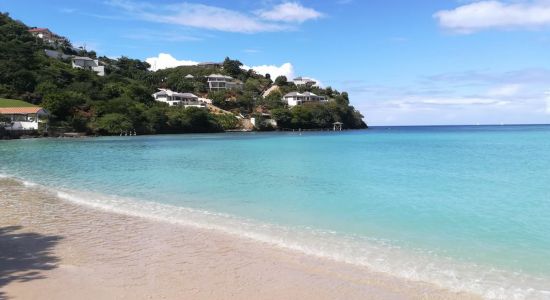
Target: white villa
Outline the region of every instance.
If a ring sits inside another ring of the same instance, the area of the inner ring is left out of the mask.
[[[284,95],[282,100],[287,103],[289,107],[293,107],[299,105],[301,105],[307,102],[328,102],[328,100],[323,96],[319,96],[313,93],[309,92],[300,93],[298,92],[292,92],[285,95]]]
[[[58,43],[60,44],[66,41],[66,39],[50,31],[49,29],[45,28],[33,28],[28,30],[28,32],[32,34],[34,36],[41,39],[45,42],[50,44],[54,44]]]
[[[6,130],[11,130],[15,131],[20,130],[38,130],[41,125],[39,124],[47,124],[47,118],[49,115],[48,111],[40,107],[0,107],[0,115],[6,116],[11,122],[6,128]]]
[[[192,93],[180,93],[172,91],[168,89],[159,89],[159,92],[155,93],[152,95],[156,101],[163,102],[169,104],[169,106],[176,106],[193,107],[206,108],[206,101],[200,101],[204,98],[200,98]]]
[[[236,80],[232,77],[219,74],[212,74],[207,77],[207,78],[209,90],[214,91],[218,90],[235,89],[242,89],[243,83],[238,80]]]
[[[316,86],[317,84],[318,83],[314,80],[310,78],[304,77],[298,77],[293,79],[293,83],[297,86]]]
[[[72,58],[72,67],[75,68],[79,68],[84,69],[91,70],[95,72],[100,76],[104,76],[105,75],[104,66],[100,66],[99,61],[88,57],[80,57],[76,56]]]

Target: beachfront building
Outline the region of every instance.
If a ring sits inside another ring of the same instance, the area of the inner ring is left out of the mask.
[[[221,62],[200,62],[202,63],[198,63],[197,66],[203,68],[217,68],[222,69],[223,67],[223,63]]]
[[[34,36],[41,39],[45,42],[51,44],[62,44],[66,42],[67,40],[63,37],[59,36],[48,29],[46,28],[33,28],[28,30],[29,34],[30,33]]]
[[[8,120],[7,125],[5,128],[6,130],[17,131],[25,130],[30,131],[34,131],[47,126],[47,119],[49,115],[48,111],[40,107],[32,106],[27,107],[0,107],[0,115]]]
[[[328,102],[328,100],[323,96],[319,96],[313,93],[309,92],[300,93],[298,92],[292,92],[283,96],[283,101],[288,104],[289,107],[293,107],[299,105],[301,105],[308,102]]]
[[[297,86],[316,86],[317,84],[318,83],[314,80],[310,78],[304,77],[298,77],[293,79],[293,83]]]
[[[100,66],[98,60],[87,57],[83,57],[75,56],[72,59],[72,66],[73,68],[77,68],[91,70],[95,72],[100,76],[104,76],[105,75],[104,66]]]
[[[243,85],[241,81],[235,79],[229,76],[218,74],[212,74],[207,77],[208,86],[210,91],[224,90],[231,89],[242,89]]]
[[[166,103],[170,106],[178,106],[191,107],[206,108],[206,101],[201,101],[199,97],[191,93],[181,93],[172,91],[168,89],[159,89],[159,92],[152,94],[153,98],[157,101]]]

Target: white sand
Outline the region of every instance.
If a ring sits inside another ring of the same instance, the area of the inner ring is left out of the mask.
[[[426,283],[406,281],[358,267],[296,253],[244,238],[238,238],[218,232],[191,228],[96,210],[66,202],[40,190],[28,188],[13,180],[0,178],[0,298],[15,299],[473,299],[472,295],[454,293]]]

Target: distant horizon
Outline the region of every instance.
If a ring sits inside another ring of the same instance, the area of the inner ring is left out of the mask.
[[[509,123],[511,124],[436,124],[414,125],[369,125],[369,128],[378,127],[454,127],[463,126],[461,127],[468,126],[474,127],[483,126],[488,126],[492,127],[499,126],[550,126],[550,123],[522,123],[524,124],[514,123],[515,124]]]
[[[318,2],[310,0],[244,1],[229,3],[217,0],[188,2],[181,0],[109,0],[98,3],[81,3],[63,0],[33,3],[33,9],[28,9],[28,4],[17,0],[6,0],[0,3],[0,10],[30,26],[43,27],[67,37],[77,46],[82,46],[108,57],[128,56],[149,62],[157,68],[185,65],[208,61],[221,61],[227,56],[241,61],[247,66],[262,74],[311,77],[324,85],[349,93],[352,104],[365,115],[365,120],[373,126],[414,126],[444,124],[513,124],[550,123],[550,61],[546,58],[550,47],[550,2],[525,0],[473,1],[448,0],[415,2],[400,0],[382,3],[351,0],[337,0]],[[543,17],[533,18],[534,12]]]

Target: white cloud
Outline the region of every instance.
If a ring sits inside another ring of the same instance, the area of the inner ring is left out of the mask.
[[[522,89],[522,85],[518,84],[507,84],[509,85],[504,85],[492,88],[487,92],[487,95],[491,97],[512,97],[518,95],[518,94]]]
[[[242,66],[242,68],[247,70],[252,69],[259,74],[264,75],[269,73],[274,81],[278,76],[286,76],[289,80],[294,78],[294,66],[290,63],[285,63],[280,66],[271,65],[249,66]]]
[[[461,106],[484,105],[504,105],[509,103],[509,101],[503,101],[505,100],[487,98],[475,97],[452,97],[430,98],[418,98],[414,97],[406,100],[390,101],[389,103],[397,106],[403,108],[408,108],[412,106],[426,105],[431,106]]]
[[[348,91],[353,105],[365,115],[369,125],[407,125],[484,124],[544,124],[550,122],[550,91],[548,83],[550,79],[550,69],[538,68],[536,69],[521,69],[496,72],[473,70],[423,76],[417,80],[401,85],[385,85],[371,81],[359,80],[349,80],[340,82],[339,90]]]
[[[138,30],[136,31],[130,32],[122,36],[134,40],[155,41],[178,42],[199,41],[203,39],[201,38],[185,34],[179,32],[171,31],[144,30]]]
[[[274,21],[289,22],[302,23],[309,20],[317,19],[323,17],[323,14],[311,8],[304,7],[300,3],[294,2],[286,2],[275,6],[268,10],[263,10],[257,11],[258,16],[264,19]]]
[[[435,98],[433,99],[427,99],[419,101],[421,104],[442,105],[504,105],[510,102],[497,99],[483,98]]]
[[[168,68],[173,68],[179,66],[186,66],[197,65],[198,62],[187,60],[178,60],[171,55],[165,53],[161,53],[156,57],[150,57],[146,59],[146,62],[150,64],[151,66],[150,70],[155,71]]]
[[[284,3],[276,6],[271,9],[258,12],[255,14],[248,12],[242,12],[235,10],[214,6],[193,3],[183,2],[172,4],[161,4],[145,2],[139,2],[131,0],[108,0],[108,4],[117,8],[121,9],[132,17],[147,21],[170,24],[203,29],[227,32],[246,33],[271,32],[278,31],[291,30],[296,28],[289,23],[301,23],[308,20],[320,17],[320,13],[312,9],[304,7],[296,3]]]
[[[507,3],[500,1],[481,1],[463,5],[451,10],[445,10],[435,13],[434,16],[442,27],[458,33],[471,33],[482,30],[489,29],[532,29],[550,26],[550,1],[544,0],[528,1]]]

